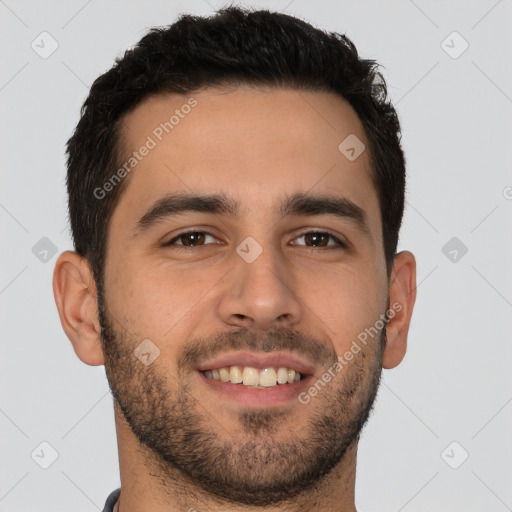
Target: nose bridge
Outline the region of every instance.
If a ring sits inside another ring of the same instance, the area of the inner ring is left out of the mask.
[[[262,329],[280,326],[291,325],[299,322],[302,316],[302,309],[296,293],[292,275],[280,253],[267,238],[265,243],[261,244],[253,237],[246,237],[233,254],[232,271],[228,275],[219,304],[219,312],[224,322],[237,325]]]

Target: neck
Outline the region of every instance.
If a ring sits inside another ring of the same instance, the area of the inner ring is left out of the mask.
[[[265,508],[245,505],[225,501],[216,496],[206,493],[197,485],[189,480],[174,468],[170,468],[163,474],[161,468],[155,460],[154,454],[138,441],[116,405],[115,411],[121,482],[121,493],[118,503],[119,507],[113,512],[167,512],[208,510],[212,512],[285,512],[297,512],[306,510],[312,512],[356,512],[354,497],[357,448],[357,438],[349,447],[339,464],[310,490],[288,502]]]

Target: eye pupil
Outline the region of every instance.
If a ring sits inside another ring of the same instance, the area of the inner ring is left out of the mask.
[[[198,232],[190,232],[192,233],[188,233],[181,235],[181,238],[184,246],[191,246],[195,245],[198,241],[204,241],[204,233]],[[192,242],[190,243],[186,242],[188,241]]]
[[[320,239],[323,239],[323,241],[327,240],[328,236],[324,235],[326,234],[311,232],[313,233],[308,233],[305,235],[305,239],[308,244],[308,242],[312,242],[314,243],[320,241]],[[324,246],[327,244],[323,244],[320,246]]]

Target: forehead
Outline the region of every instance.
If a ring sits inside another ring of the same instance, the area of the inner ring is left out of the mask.
[[[368,145],[362,124],[352,107],[342,98],[334,93],[302,91],[287,89],[260,89],[245,87],[233,89],[212,88],[185,95],[167,93],[149,97],[125,117],[121,134],[121,147],[126,160],[138,159],[127,175],[127,184],[114,215],[125,215],[124,209],[139,211],[167,193],[179,191],[201,194],[220,193],[241,203],[244,212],[259,218],[270,212],[269,205],[298,192],[331,193],[347,197],[367,211],[369,216],[378,215],[378,202],[372,179],[369,150],[365,150],[355,159],[347,157],[362,149]]]

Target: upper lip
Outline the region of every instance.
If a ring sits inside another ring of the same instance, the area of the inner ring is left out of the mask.
[[[236,366],[260,368],[271,367],[277,368],[284,367],[298,371],[304,375],[309,375],[314,373],[315,369],[314,365],[295,354],[284,351],[261,352],[247,351],[236,351],[221,354],[201,364],[197,367],[198,371],[217,369],[224,367]]]

